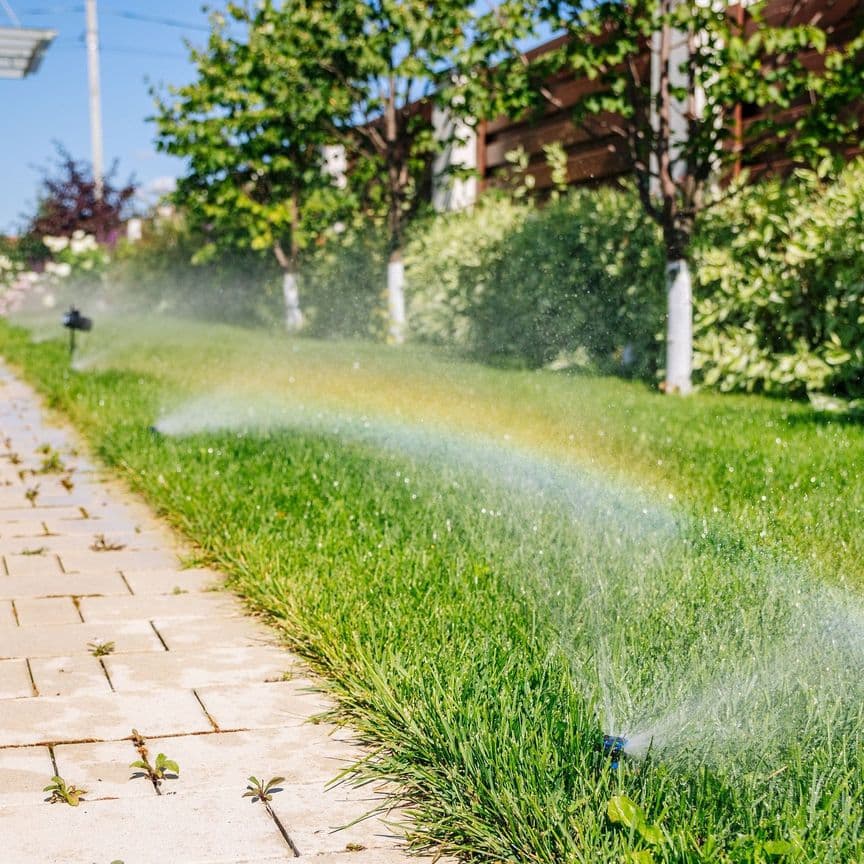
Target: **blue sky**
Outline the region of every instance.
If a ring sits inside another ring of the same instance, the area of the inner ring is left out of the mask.
[[[0,80],[0,233],[12,230],[20,223],[20,214],[32,209],[41,171],[54,157],[53,140],[61,142],[75,157],[89,159],[90,150],[83,0],[8,0],[24,26],[51,28],[59,31],[38,72],[26,80]],[[104,139],[106,163],[119,159],[119,178],[125,180],[131,173],[146,188],[180,172],[180,161],[155,152],[153,126],[144,120],[153,109],[147,83],[183,83],[192,75],[183,38],[200,45],[206,38],[207,19],[199,0],[99,0]],[[136,20],[135,15],[166,19],[165,23]],[[0,6],[0,26],[10,25]]]

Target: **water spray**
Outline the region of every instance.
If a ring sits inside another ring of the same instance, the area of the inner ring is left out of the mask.
[[[620,762],[625,754],[625,748],[628,742],[627,739],[621,736],[607,735],[603,735],[602,752],[610,761],[613,770],[617,770]]]
[[[70,359],[74,357],[76,342],[76,331],[88,332],[92,329],[93,323],[91,319],[82,315],[78,309],[73,305],[64,315],[62,321],[63,326],[70,330]]]

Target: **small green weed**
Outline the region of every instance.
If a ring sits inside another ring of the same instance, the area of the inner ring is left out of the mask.
[[[90,650],[91,655],[95,657],[100,657],[112,654],[115,650],[116,646],[114,641],[97,640],[87,643],[87,646]]]
[[[40,464],[39,473],[44,474],[59,474],[66,471],[66,467],[61,457],[60,453],[54,450],[49,447],[49,449],[42,459]]]
[[[119,551],[126,548],[126,544],[112,542],[106,539],[105,535],[101,533],[95,535],[94,542],[89,546],[90,550],[96,552]]]
[[[242,797],[250,797],[253,802],[259,800],[262,802],[267,803],[272,800],[273,794],[281,790],[278,785],[286,779],[280,776],[274,777],[265,783],[254,776],[248,778],[249,782]]]
[[[147,776],[157,789],[165,779],[176,779],[180,772],[179,764],[175,761],[170,759],[163,753],[158,753],[154,762],[150,761],[148,748],[144,739],[137,730],[133,728],[132,733],[133,742],[141,758],[130,763],[130,768],[138,769],[133,777]]]
[[[87,794],[87,790],[78,787],[74,785],[67,785],[63,778],[55,775],[51,780],[50,784],[43,788],[43,791],[52,793],[49,799],[49,803],[64,803],[74,807],[78,806],[84,795]]]

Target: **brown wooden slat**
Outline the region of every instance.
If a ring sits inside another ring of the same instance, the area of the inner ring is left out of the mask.
[[[507,153],[521,146],[532,156],[541,153],[543,145],[559,141],[566,148],[587,142],[592,142],[609,137],[609,131],[602,134],[592,134],[573,123],[569,113],[561,112],[531,127],[521,126],[503,130],[487,145],[486,162],[488,166],[499,166],[505,163]],[[598,133],[608,128],[608,123],[614,122],[616,115],[604,114],[592,119],[592,125],[596,127]]]

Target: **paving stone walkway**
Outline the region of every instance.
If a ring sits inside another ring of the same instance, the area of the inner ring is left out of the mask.
[[[343,730],[307,722],[327,707],[297,658],[276,645],[271,631],[245,614],[236,598],[218,589],[220,577],[212,571],[180,568],[176,542],[145,508],[76,451],[73,434],[47,422],[35,393],[0,365],[0,829],[0,860],[5,864],[162,864],[271,863],[299,857],[323,864],[396,864],[407,859],[392,831],[395,814],[358,821],[380,801],[370,788],[326,787],[346,764],[361,755]],[[129,767],[138,757],[132,729],[144,739],[152,763],[158,752],[179,763],[179,776],[156,785]],[[285,778],[269,809],[242,796],[249,775]],[[79,807],[49,802],[43,789],[55,774],[88,791]]]

